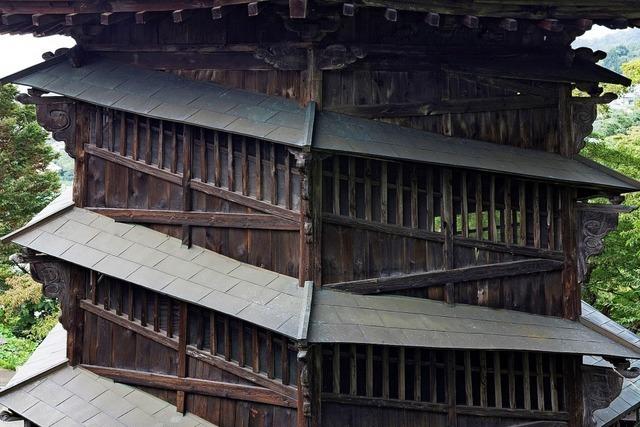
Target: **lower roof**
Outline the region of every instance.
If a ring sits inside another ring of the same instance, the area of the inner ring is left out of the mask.
[[[309,330],[309,341],[319,343],[353,343],[452,349],[470,349],[534,351],[558,353],[600,355],[628,358],[640,358],[640,349],[635,351],[589,328],[580,322],[554,317],[537,315],[516,311],[461,304],[451,305],[433,300],[399,296],[368,296],[324,290],[314,293]]]
[[[358,118],[331,112],[316,112],[312,102],[305,109],[292,100],[226,87],[215,83],[190,80],[164,72],[145,69],[103,58],[95,57],[81,67],[74,67],[61,55],[50,60],[1,79],[0,83],[12,82],[92,104],[149,117],[213,129],[299,147],[311,146],[316,149],[352,154],[404,160],[493,172],[590,187],[605,188],[623,192],[640,191],[640,183],[600,165],[588,163],[578,156],[574,159],[547,152],[456,137],[451,137],[369,119]]]
[[[67,365],[66,352],[66,332],[59,323],[47,336],[23,366],[18,369],[15,375],[0,392],[0,404],[6,407],[26,419],[40,426],[126,426],[135,427],[156,425],[190,427],[216,426],[192,414],[183,415],[177,411],[176,407],[154,396],[129,386],[116,383],[82,368],[73,368]]]

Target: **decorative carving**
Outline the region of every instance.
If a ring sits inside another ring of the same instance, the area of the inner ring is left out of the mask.
[[[300,70],[306,68],[306,52],[302,49],[297,48],[286,45],[272,45],[270,46],[259,47],[254,54],[255,58],[260,59],[277,69],[286,70]]]
[[[40,91],[29,90],[29,94],[20,94],[15,98],[20,102],[24,104],[32,104],[36,106],[37,121],[46,129],[51,132],[54,139],[65,143],[65,151],[73,158],[75,158],[75,103],[64,97],[43,97]]]
[[[579,220],[579,228],[577,250],[578,283],[583,284],[588,280],[590,269],[588,263],[588,259],[603,252],[604,246],[603,240],[606,235],[617,227],[619,214],[632,211],[634,208],[622,205],[610,205],[578,204]]]
[[[36,257],[32,257],[30,266],[32,278],[43,285],[43,294],[49,298],[55,298],[60,301],[61,309],[60,322],[65,329],[69,330],[70,315],[69,314],[69,299],[70,269],[66,264],[60,261],[51,261],[47,256],[46,261],[38,261]]]
[[[320,41],[329,33],[335,32],[339,29],[341,16],[338,14],[330,14],[326,15],[312,15],[304,19],[299,19],[291,18],[287,15],[283,15],[284,27],[289,31],[297,33],[302,40],[307,41]]]
[[[571,102],[572,128],[572,134],[575,154],[579,153],[585,145],[585,138],[593,132],[593,122],[595,121],[597,114],[596,104],[591,102],[581,102],[575,100]]]
[[[303,414],[307,417],[311,417],[311,398],[310,383],[309,360],[309,353],[305,345],[299,345],[297,356],[298,363],[300,367],[300,384],[303,403]]]
[[[622,387],[623,379],[613,369],[606,367],[583,365],[582,367],[584,404],[584,413],[583,426],[588,427],[596,426],[596,421],[594,415],[596,410],[608,407],[613,400],[620,394]]]
[[[338,70],[342,69],[358,60],[366,57],[366,53],[360,47],[349,47],[337,44],[328,46],[320,52],[318,60],[318,68],[324,70]]]

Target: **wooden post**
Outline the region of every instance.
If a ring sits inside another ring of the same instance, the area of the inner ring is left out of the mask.
[[[186,377],[187,369],[187,358],[186,353],[188,326],[188,320],[187,315],[188,311],[187,307],[187,303],[181,301],[180,306],[179,331],[178,332],[178,359],[177,376],[181,378]],[[186,399],[185,391],[176,391],[176,403],[177,411],[184,414],[186,409],[185,407]]]
[[[447,393],[448,415],[448,427],[457,427],[456,400],[456,378],[455,355],[455,350],[448,350],[447,353],[446,363],[447,377]]]
[[[183,211],[186,212],[190,211],[192,208],[191,187],[192,155],[193,142],[192,137],[191,126],[184,125],[183,132],[183,175],[182,179]],[[188,247],[191,247],[192,242],[191,235],[191,226],[185,223],[182,227],[182,243]],[[177,156],[176,152],[173,156]]]
[[[455,226],[453,208],[452,183],[452,173],[450,169],[443,169],[441,177],[442,183],[442,204],[443,208],[442,217],[442,223],[445,236],[443,248],[443,256],[445,269],[452,269],[455,267],[454,252],[454,242],[453,238]],[[450,304],[454,303],[455,296],[454,283],[447,283],[445,286],[445,301]]]
[[[577,320],[581,311],[581,296],[580,287],[577,278],[577,253],[576,230],[577,219],[576,210],[576,189],[564,188],[561,191],[561,209],[562,248],[564,253],[565,265],[562,273],[563,293],[563,317],[572,320]]]
[[[83,311],[79,305],[80,300],[85,299],[85,284],[88,278],[87,271],[75,266],[71,268],[68,293],[68,301],[61,301],[67,305],[62,309],[68,312],[67,339],[67,356],[72,367],[82,363],[83,338],[84,320]]]

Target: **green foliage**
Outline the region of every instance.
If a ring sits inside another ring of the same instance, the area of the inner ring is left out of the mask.
[[[14,101],[18,91],[14,85],[0,86],[0,236],[21,226],[47,205],[60,191],[60,179],[57,172],[49,169],[49,165],[59,157],[47,142],[48,134],[36,121],[35,109],[32,105],[24,106]],[[58,315],[58,308],[55,302],[42,296],[41,286],[10,264],[8,257],[19,249],[15,245],[0,244],[0,334],[6,343],[0,346],[0,367],[13,369],[24,362],[33,350],[55,323]]]

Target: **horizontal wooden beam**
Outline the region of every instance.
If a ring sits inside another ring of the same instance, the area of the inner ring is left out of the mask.
[[[545,259],[523,260],[464,267],[446,270],[440,270],[376,278],[329,284],[323,285],[327,288],[346,291],[359,294],[375,294],[403,290],[424,288],[452,283],[457,283],[539,273],[557,270],[562,270],[564,262]]]
[[[113,208],[96,208],[88,207],[87,209],[121,222],[146,223],[157,224],[203,226],[210,227],[252,229],[279,230],[299,231],[299,223],[272,215],[264,214],[225,213],[217,212],[189,212],[170,210],[156,210]]]
[[[190,357],[211,365],[250,382],[272,390],[278,393],[289,397],[295,399],[297,395],[297,389],[291,386],[287,385],[276,379],[271,379],[262,374],[255,372],[251,369],[242,367],[227,360],[223,357],[207,353],[192,346],[187,346],[187,355]]]
[[[296,408],[296,400],[280,394],[266,388],[237,384],[193,378],[182,378],[177,376],[132,370],[91,365],[80,365],[84,368],[89,370],[98,375],[106,377],[118,382],[148,387],[199,394],[237,400],[247,401],[291,408]]]
[[[215,196],[250,208],[296,222],[300,222],[300,213],[247,196],[208,184],[196,179],[189,182],[191,189]],[[145,173],[177,185],[182,186],[182,175],[165,170],[153,165],[146,164],[144,161],[134,160],[128,157],[117,154],[108,150],[87,144],[85,147],[85,153],[133,169],[139,172]]]
[[[536,109],[557,106],[557,100],[552,98],[546,98],[535,96],[518,95],[501,97],[456,99],[414,103],[392,104],[350,105],[332,107],[327,105],[327,110],[360,117],[371,118],[406,117],[440,115],[452,113],[466,113],[489,112],[524,109]]]
[[[80,308],[102,318],[115,324],[154,341],[174,350],[178,351],[178,342],[177,338],[170,338],[163,334],[154,331],[152,326],[143,326],[137,321],[132,321],[126,316],[117,315],[115,310],[106,310],[102,307],[94,304],[89,300],[80,300]]]
[[[322,402],[331,402],[349,405],[366,406],[388,408],[394,408],[423,411],[447,413],[450,407],[446,404],[405,400],[376,398],[356,396],[338,395],[330,393],[322,393]],[[485,417],[524,418],[535,420],[548,420],[563,421],[568,419],[568,413],[559,411],[546,411],[519,409],[483,407],[475,407],[456,405],[456,414],[471,415]]]

